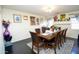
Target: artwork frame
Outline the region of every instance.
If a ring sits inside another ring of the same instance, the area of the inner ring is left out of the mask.
[[[60,17],[60,21],[66,21],[66,20],[65,17],[66,19],[66,14],[61,14]]]
[[[54,21],[55,22],[59,22],[66,21],[70,21],[70,18],[68,14],[59,14],[61,15],[57,15],[53,17]]]
[[[21,15],[17,14],[13,14],[13,19],[14,23],[21,23],[22,21]]]
[[[36,25],[36,20],[35,22],[36,17],[32,16],[30,16],[30,24],[32,25]]]
[[[40,19],[38,18],[36,18],[36,24],[39,25],[40,25]]]
[[[55,22],[58,21],[58,16],[57,15],[53,17],[53,18]]]
[[[25,20],[28,20],[28,16],[23,16],[24,21]]]

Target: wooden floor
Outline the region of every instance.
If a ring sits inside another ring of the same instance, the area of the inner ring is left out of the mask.
[[[10,51],[8,52],[5,53],[7,54],[36,54],[33,52],[32,51],[30,48],[30,46],[29,48],[26,44],[32,40],[30,39],[26,39],[18,42],[13,43],[13,45],[6,48]]]
[[[31,41],[30,37],[29,39],[27,39],[17,42],[16,42],[12,44],[14,45],[7,47],[7,51],[8,50],[10,51],[5,53],[7,54],[35,54],[31,49],[31,48],[26,45],[27,43],[31,42]],[[79,54],[79,46],[77,45],[77,41],[76,39],[72,49],[72,54]]]

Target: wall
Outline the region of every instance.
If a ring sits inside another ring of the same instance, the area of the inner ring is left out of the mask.
[[[62,28],[67,28],[68,26],[67,37],[76,38],[77,40],[78,34],[79,34],[79,30],[73,29],[71,28],[71,21],[54,22],[55,25],[58,26],[62,27]],[[71,14],[71,13],[76,13],[76,12],[70,12],[70,13],[66,13],[67,17],[71,16],[69,14]],[[60,14],[58,16],[58,19]],[[78,12],[78,11],[77,11]]]
[[[49,18],[52,22],[52,25],[56,24],[55,25],[57,26],[63,28],[61,29],[68,28],[67,33],[67,37],[76,38],[78,37],[79,31],[79,30],[75,30],[71,29],[71,22],[69,21],[64,21],[60,22],[60,21],[55,22],[51,20],[54,20],[50,18],[54,18],[52,17],[47,18],[49,21]],[[60,19],[60,13],[58,16],[58,19]],[[67,17],[69,17],[68,14]],[[46,21],[47,21],[47,20],[46,19]]]
[[[72,29],[71,26],[71,21],[61,21],[63,22],[58,21],[56,22],[52,22],[52,26],[54,24],[57,26],[61,27],[62,29],[67,28],[68,28],[67,35],[67,37],[69,37],[77,39],[79,32],[78,28],[76,31],[76,29]],[[70,16],[71,17],[76,14],[79,15],[79,11],[75,11],[73,12],[65,13],[66,14],[66,18],[68,18]],[[50,16],[46,19],[49,19],[54,20],[50,18],[53,18],[53,16]],[[60,14],[56,15],[58,16],[58,19],[60,19]],[[64,14],[64,13],[60,13],[63,14]]]
[[[2,33],[2,27],[1,20],[1,16],[2,12],[1,14],[2,10],[0,5],[0,54],[4,54],[4,43]]]
[[[12,42],[14,42],[28,38],[30,38],[30,34],[29,31],[34,31],[34,29],[40,27],[44,25],[44,26],[48,26],[42,23],[46,21],[47,22],[47,20],[45,18],[45,17],[37,15],[31,14],[32,13],[27,13],[15,10],[4,8],[3,9],[3,17],[1,17],[5,20],[9,20],[11,23],[9,29],[13,37]],[[70,22],[55,22],[54,24],[58,25],[56,26],[61,26],[63,28],[68,27],[67,36],[68,37],[77,38],[78,34],[79,34],[79,30],[75,30],[71,29],[71,25]],[[30,25],[30,21],[29,16],[41,17],[40,18],[42,17],[44,19],[41,21],[41,25],[32,26]],[[23,17],[22,19],[22,23],[14,23],[13,20],[13,14],[18,14],[22,16],[26,16],[24,15],[28,16],[28,20],[23,20]],[[68,18],[68,15],[67,16]],[[53,25],[53,22],[52,23]],[[62,26],[62,24],[63,24],[63,25]]]
[[[33,16],[41,18],[41,17],[44,18],[43,16],[36,15],[28,13],[15,10],[4,8],[3,9],[3,17],[1,17],[5,20],[9,20],[11,23],[9,27],[9,29],[13,38],[12,37],[12,42],[14,42],[22,40],[28,38],[30,38],[30,34],[29,31],[34,31],[34,29],[39,27],[40,29],[40,25],[32,26],[30,25],[30,21],[29,16]],[[14,23],[13,20],[13,14],[18,14],[22,16],[28,16],[28,20],[23,20],[23,17],[22,19],[22,23]]]
[[[68,28],[67,33],[67,37],[69,37],[77,39],[79,32],[79,30],[77,30],[71,29],[71,24],[69,23],[65,23],[61,24],[55,23],[55,25],[60,27],[63,28]]]

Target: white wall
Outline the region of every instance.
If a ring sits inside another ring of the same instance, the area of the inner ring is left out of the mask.
[[[79,32],[79,30],[75,30],[71,28],[71,22],[69,21],[61,21],[63,22],[58,21],[56,22],[52,22],[52,26],[54,24],[57,26],[63,28],[61,29],[68,28],[67,33],[67,37],[69,37],[77,39]],[[50,18],[54,18],[52,17],[50,17],[46,19],[49,19],[54,20]],[[59,14],[58,17],[60,20]],[[69,17],[68,14],[67,17]]]
[[[63,30],[63,28],[67,28],[68,26],[67,37],[69,37],[77,39],[79,33],[79,29],[75,30],[77,29],[72,29],[71,26],[71,21],[61,21],[63,22],[58,21],[56,22],[52,22],[52,26],[54,24],[57,26],[61,27]],[[79,11],[75,11],[73,12],[65,13],[66,15],[66,19],[67,18],[70,16],[71,17],[75,14],[77,13],[79,16]],[[60,19],[60,14],[56,15],[58,16],[58,19]],[[46,19],[52,18],[54,17],[52,16],[51,16]],[[64,13],[63,13],[63,14],[64,14]]]
[[[30,21],[29,16],[33,16],[41,18],[42,17],[44,16],[41,16],[32,14],[19,11],[5,8],[3,8],[3,17],[1,17],[5,20],[9,20],[11,23],[9,29],[11,33],[13,38],[12,37],[12,42],[14,42],[22,40],[28,38],[30,38],[30,34],[29,31],[34,31],[34,29],[40,27],[40,25],[32,26],[30,25]],[[22,16],[22,23],[14,23],[13,20],[13,14],[18,14]],[[23,16],[28,16],[28,20],[23,20]]]
[[[30,25],[30,19],[29,19],[29,16],[35,16],[35,17],[39,17],[39,18],[41,17],[44,18],[43,20],[43,22],[42,21],[41,22],[43,24],[44,21],[47,21],[43,16],[35,15],[34,14],[26,13],[25,12],[17,11],[17,10],[7,9],[7,8],[3,8],[3,17],[2,17],[4,20],[9,20],[11,23],[9,29],[11,33],[13,38],[12,38],[12,42],[16,42],[16,41],[22,40],[27,38],[30,38],[30,33],[29,32],[31,30],[31,31],[34,31],[35,28],[37,28],[37,27],[41,27],[40,25],[32,26]],[[61,25],[60,22],[59,23],[55,23],[57,26],[61,26],[62,28],[68,27],[68,31],[67,31],[67,37],[77,38],[78,35],[79,34],[79,30],[73,30],[71,28],[70,22],[68,22],[67,23],[66,22],[61,24]],[[18,14],[22,16],[28,16],[28,20],[23,20],[23,18],[22,18],[22,23],[15,23],[13,22],[13,14]],[[53,24],[53,23],[52,23]],[[60,24],[60,25],[59,24]],[[63,25],[62,25],[63,24]]]
[[[71,28],[71,21],[54,22],[54,24],[56,24],[58,26],[62,27],[62,28],[67,28],[68,26],[67,37],[76,38],[76,39],[78,38],[78,34],[79,34],[79,29],[76,30],[76,29],[73,29]],[[70,12],[70,13],[66,13],[68,18],[70,15],[68,14],[73,13],[73,12]],[[60,18],[58,14],[58,18]],[[76,13],[74,12],[74,13]],[[78,11],[77,11],[78,12]]]
[[[79,30],[77,30],[71,29],[71,25],[69,24],[56,24],[56,26],[58,26],[62,28],[67,28],[68,27],[67,33],[67,37],[69,37],[77,39],[78,38]]]
[[[70,34],[71,32],[71,26],[69,22],[66,22],[62,21],[64,22],[54,22],[55,25],[62,28],[62,29],[67,28],[68,28],[67,33],[67,37],[72,37],[72,34]]]
[[[1,13],[2,15],[1,11],[2,13],[1,7],[0,5],[0,54],[4,54],[4,43],[2,33],[2,29],[1,18]]]

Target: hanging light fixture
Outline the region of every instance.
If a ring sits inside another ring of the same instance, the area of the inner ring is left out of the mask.
[[[42,10],[46,12],[51,12],[56,8],[54,6],[50,5],[45,5],[47,6],[43,6]]]

